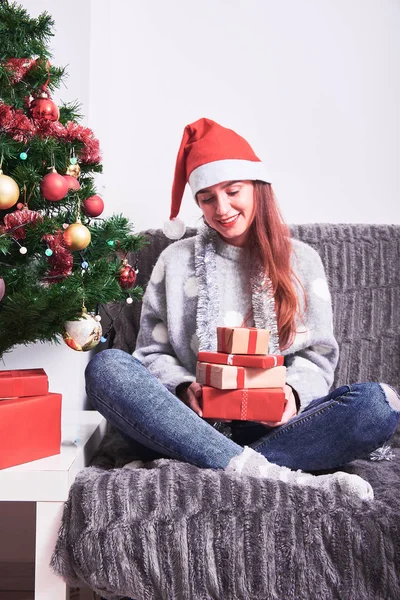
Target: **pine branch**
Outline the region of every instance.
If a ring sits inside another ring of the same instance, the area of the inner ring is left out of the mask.
[[[79,102],[75,101],[76,102],[71,102],[67,104],[64,104],[58,108],[60,108],[60,116],[59,121],[64,125],[69,121],[79,122],[82,118],[82,114],[81,110],[82,106]]]
[[[29,17],[27,11],[20,5],[15,2],[10,2],[7,0],[2,0],[0,4],[0,61],[13,57],[20,58],[33,56],[37,55],[46,58],[52,57],[46,45],[53,34],[52,29],[55,23],[47,12],[43,12],[37,19]]]
[[[89,311],[97,311],[99,306],[112,302],[124,307],[127,298],[140,299],[144,291],[138,286],[126,290],[120,286],[120,273],[123,259],[127,256],[135,267],[141,247],[148,242],[143,236],[133,234],[133,225],[122,215],[93,218],[85,214],[85,200],[97,193],[94,174],[102,171],[98,143],[90,129],[80,126],[81,107],[78,101],[62,105],[60,109],[60,121],[54,123],[31,118],[28,96],[37,96],[46,84],[51,92],[60,85],[66,71],[48,64],[50,53],[47,47],[55,23],[46,11],[36,19],[30,18],[25,9],[15,2],[0,0],[0,102],[0,154],[3,158],[3,172],[17,183],[20,190],[19,203],[0,211],[0,277],[4,280],[5,293],[0,303],[0,355],[17,345],[41,341],[56,341],[62,333],[64,322],[80,318],[83,303]],[[47,200],[41,193],[41,182],[54,166],[60,177],[67,172],[75,155],[80,165],[79,190],[69,190],[61,200]],[[90,244],[82,250],[69,250],[64,233],[69,226],[80,221],[90,231]]]

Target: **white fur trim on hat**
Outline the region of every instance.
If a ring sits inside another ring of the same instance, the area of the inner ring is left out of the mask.
[[[189,177],[188,182],[191,188],[194,197],[200,190],[225,181],[254,180],[259,180],[267,183],[271,183],[271,179],[264,164],[260,161],[253,161],[237,159],[225,159],[204,164],[193,170]]]
[[[163,231],[165,236],[170,239],[175,240],[182,238],[185,233],[186,229],[186,225],[180,218],[175,218],[164,222],[163,227]]]

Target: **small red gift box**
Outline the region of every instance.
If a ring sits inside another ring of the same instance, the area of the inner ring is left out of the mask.
[[[285,396],[283,388],[221,390],[211,387],[203,386],[202,391],[202,412],[204,418],[208,418],[228,420],[267,421],[279,421],[283,413],[285,401]]]
[[[2,469],[60,453],[61,435],[61,394],[53,393],[38,396],[0,400],[0,469]]]
[[[259,354],[267,354],[268,350],[270,334],[268,330],[263,329],[239,327],[217,327],[217,337],[218,351],[230,354],[248,354],[252,355]]]
[[[268,369],[277,366],[282,366],[284,363],[284,357],[281,355],[266,355],[228,354],[220,352],[200,351],[198,354],[198,360],[202,362],[207,362],[217,364],[221,364]]]
[[[196,381],[199,383],[221,389],[260,388],[281,388],[285,385],[286,375],[286,367],[282,366],[265,369],[246,367],[222,365],[199,362],[197,362],[196,373]]]
[[[20,397],[29,396],[48,394],[48,379],[44,369],[24,369],[22,370],[14,370],[0,371],[0,398]]]

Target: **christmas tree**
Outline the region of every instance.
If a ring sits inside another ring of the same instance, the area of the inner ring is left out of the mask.
[[[57,106],[50,96],[66,76],[65,69],[51,65],[48,43],[53,33],[54,22],[46,11],[36,19],[31,18],[23,7],[7,0],[0,0],[0,356],[16,345],[39,341],[58,341],[60,333],[69,345],[77,350],[87,350],[99,341],[101,334],[98,313],[100,305],[113,301],[130,303],[141,296],[143,290],[135,285],[137,266],[128,264],[127,253],[136,253],[145,242],[141,235],[133,235],[129,221],[121,215],[101,219],[104,206],[103,200],[96,192],[94,176],[102,171],[99,143],[91,130],[79,124],[81,117],[78,103],[68,103]]]

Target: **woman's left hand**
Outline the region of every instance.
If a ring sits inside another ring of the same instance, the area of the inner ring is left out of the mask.
[[[282,425],[286,423],[293,417],[297,414],[297,410],[295,398],[292,388],[288,385],[284,386],[285,397],[286,401],[284,411],[282,417],[280,421],[261,421],[262,424],[271,427],[276,427]]]

